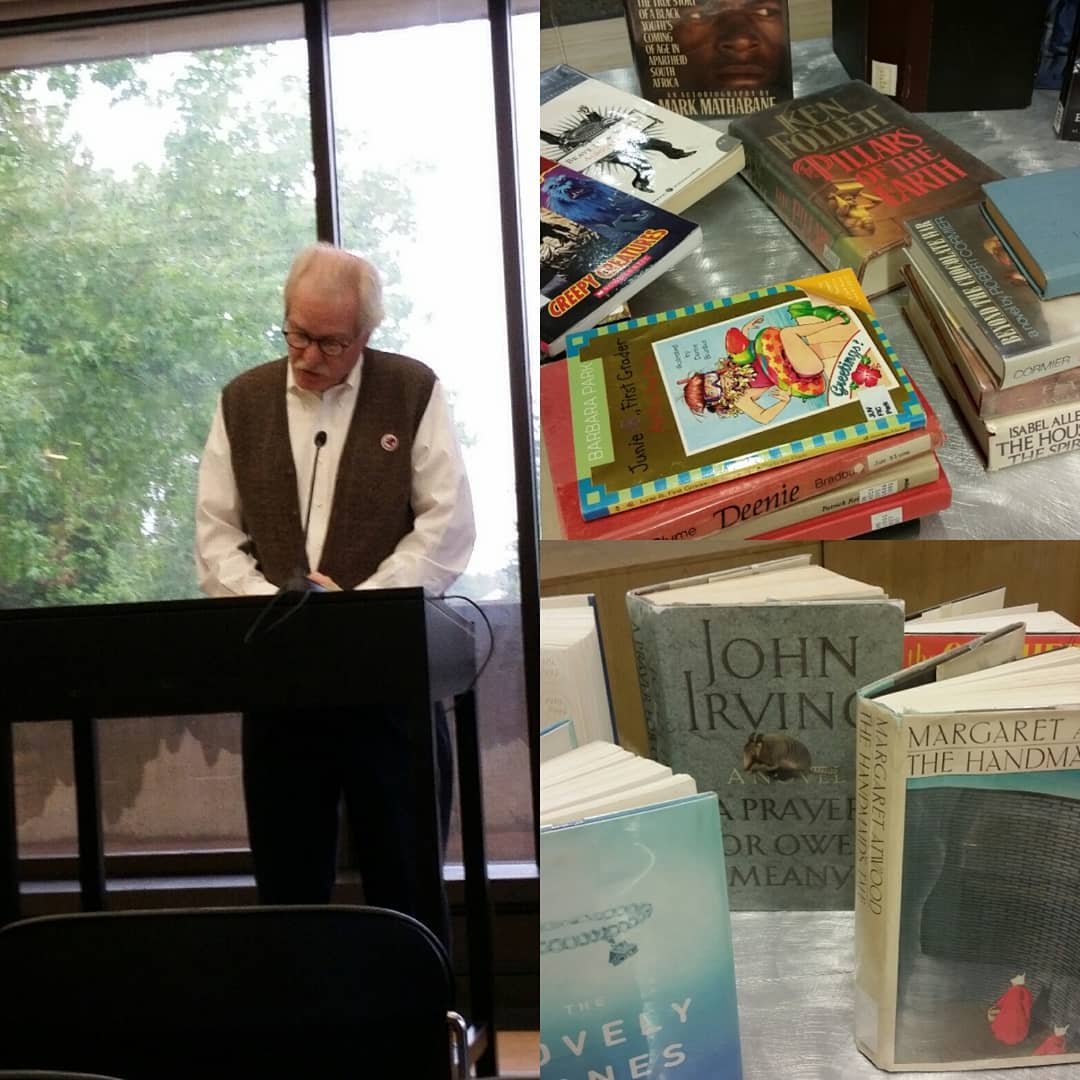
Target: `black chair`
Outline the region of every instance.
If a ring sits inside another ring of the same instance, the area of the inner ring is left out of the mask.
[[[425,926],[407,916],[380,908],[336,906],[278,907],[83,913],[23,920],[0,929],[0,970],[7,1000],[0,1010],[0,1068],[93,1070],[133,1080],[213,1080],[220,1078],[318,1078],[399,1076],[425,1080],[458,1080],[468,1075],[464,1020],[452,1011],[453,979],[443,946]]]
[[[0,1069],[0,1080],[119,1080],[119,1078],[81,1072],[30,1069],[26,1070],[14,1070]]]

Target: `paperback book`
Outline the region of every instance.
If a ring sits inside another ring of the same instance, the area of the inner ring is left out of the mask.
[[[982,209],[989,223],[1028,282],[1043,300],[1080,292],[1080,229],[1077,212],[1080,201],[1080,166],[1003,179],[985,185]]]
[[[1046,301],[1040,299],[1017,268],[977,206],[971,205],[928,216],[914,217],[904,224],[912,240],[906,255],[943,308],[952,313],[993,372],[1000,387],[1007,388],[1080,366],[1080,296],[1068,296]]]
[[[939,298],[910,264],[901,269],[911,294],[909,301],[919,307],[924,318],[937,332],[972,400],[979,417],[991,418],[1043,408],[1071,401],[1080,401],[1080,367],[1069,368],[1035,380],[1004,387],[999,385],[992,371],[952,312],[941,305]]]
[[[952,489],[946,474],[939,461],[933,459],[932,466],[935,470],[934,478],[925,483],[899,488],[891,493],[870,492],[876,497],[840,508],[814,521],[806,521],[771,529],[755,534],[754,539],[767,540],[842,540],[871,533],[907,522],[911,522],[948,508],[952,501]]]
[[[1020,659],[1025,626],[1014,624],[863,688],[858,699],[858,779],[856,841],[856,1041],[876,1066],[889,1071],[970,1069],[1080,1062],[1076,1023],[1080,1002],[1080,925],[1075,918],[1080,872],[1075,852],[1080,841],[1080,648],[1063,648]]]
[[[737,173],[744,165],[743,148],[737,139],[587,75],[564,64],[541,72],[540,99],[541,155],[676,214],[681,212]]]
[[[811,565],[806,555],[633,590],[626,596],[651,755],[677,772],[693,775],[700,790],[716,791],[724,824],[724,845],[731,908],[757,910],[850,910],[853,900],[854,697],[858,687],[899,667],[903,629],[903,606],[880,589]]]
[[[768,288],[570,335],[567,343],[568,373],[581,516],[590,520],[850,445],[925,427],[926,416],[909,380],[851,273],[847,271]]]
[[[629,754],[593,768],[574,760],[597,743],[541,765],[541,802],[560,790],[578,788],[583,796],[577,812],[570,801],[565,824],[540,829],[540,988],[541,999],[540,1080],[586,1080],[590,1078],[676,1076],[690,1080],[740,1080],[742,1073],[729,911],[727,903],[720,815],[715,794],[684,794],[686,778],[627,786],[622,808],[598,816],[589,812],[595,801],[588,794],[603,773],[632,770],[642,763]]]
[[[798,512],[813,502],[803,516],[816,519],[835,510],[857,492],[860,499],[871,498],[871,491],[888,488],[897,481],[881,479],[886,474],[920,460],[920,469],[944,440],[944,431],[929,404],[919,395],[926,417],[926,426],[869,443],[857,444],[759,473],[740,477],[621,513],[585,521],[580,512],[565,359],[543,366],[540,377],[543,478],[545,511],[542,537],[546,539],[631,539],[692,540],[719,533],[732,536],[748,536],[768,526],[778,512]]]
[[[572,721],[575,745],[598,740],[612,741],[616,739],[606,666],[594,599],[590,595],[568,598],[542,598],[540,614],[540,678],[541,728],[550,729],[567,720]]]
[[[866,294],[871,298],[900,284],[901,255],[907,238],[900,222],[906,217],[934,214],[952,206],[980,200],[982,183],[998,178],[998,173],[899,105],[861,81],[852,81],[732,122],[730,131],[744,143],[747,164],[743,175],[810,251],[831,271],[845,265],[854,269]]]
[[[644,97],[682,115],[701,118],[736,116],[758,111],[792,98],[792,72],[787,0],[698,3],[681,0],[623,0],[636,70]]]
[[[639,290],[701,246],[701,227],[588,176],[540,157],[540,206],[541,350],[546,354],[558,354],[564,350],[566,335],[601,323]]]
[[[976,443],[986,457],[987,469],[992,471],[1080,449],[1080,401],[1053,403],[1042,408],[995,416],[979,416],[979,409],[959,373],[953,344],[939,325],[932,323],[919,304],[912,297],[904,306],[904,311],[930,362],[931,367],[958,408]]]

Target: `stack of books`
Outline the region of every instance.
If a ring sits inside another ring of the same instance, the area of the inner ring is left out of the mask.
[[[601,324],[639,290],[696,250],[701,244],[701,227],[677,215],[691,204],[736,174],[745,164],[741,144],[698,123],[586,75],[564,64],[541,74],[540,264],[541,268],[541,350],[547,358],[563,353],[567,334]]]
[[[733,538],[846,538],[948,507],[951,490],[934,452],[943,440],[941,428],[896,357],[851,269],[844,270],[569,335],[566,359],[541,371],[541,414],[546,455],[563,537],[578,539],[654,538],[689,539],[717,533]]]
[[[987,458],[991,470],[1080,449],[1080,241],[1073,219],[1080,190],[1080,168],[1020,177],[986,184],[984,204],[958,207],[904,222],[910,237],[904,276],[911,289],[904,311],[935,370]]]

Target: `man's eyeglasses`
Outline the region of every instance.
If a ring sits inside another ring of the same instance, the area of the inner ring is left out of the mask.
[[[282,329],[282,333],[288,345],[293,348],[300,350],[306,349],[310,344],[315,344],[323,355],[330,357],[338,356],[353,343],[354,339],[344,342],[335,338],[314,338],[303,331]]]

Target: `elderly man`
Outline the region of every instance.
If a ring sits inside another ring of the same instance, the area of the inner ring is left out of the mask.
[[[306,576],[323,588],[364,589],[418,585],[439,594],[466,568],[475,536],[469,488],[442,385],[431,370],[416,360],[367,347],[383,315],[379,277],[365,260],[327,244],[315,244],[298,253],[283,289],[286,357],[252,368],[231,381],[221,393],[200,466],[196,522],[196,563],[200,587],[210,596],[272,594]],[[285,709],[243,716],[244,799],[261,903],[327,903],[334,883],[339,800],[344,796],[367,902],[416,915],[416,882],[409,848],[413,825],[407,745],[394,709],[365,709],[363,714]],[[445,716],[437,709],[436,728],[443,841],[450,819],[451,757]],[[432,928],[447,941],[446,925]]]

